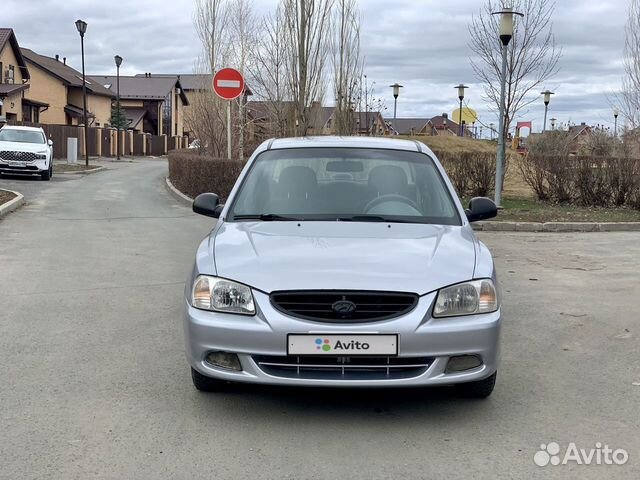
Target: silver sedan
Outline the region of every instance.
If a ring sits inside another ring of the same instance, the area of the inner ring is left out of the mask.
[[[493,392],[499,360],[500,296],[492,255],[476,237],[469,222],[495,217],[497,210],[492,200],[475,197],[465,211],[437,157],[420,142],[386,139],[321,137],[300,139],[282,139],[265,142],[253,154],[224,205],[212,192],[198,196],[193,205],[194,212],[219,219],[208,237],[198,247],[193,270],[186,285],[184,306],[186,351],[195,387],[204,391],[219,390],[234,382],[303,386],[361,387],[393,387],[455,385],[464,395],[483,399]]]

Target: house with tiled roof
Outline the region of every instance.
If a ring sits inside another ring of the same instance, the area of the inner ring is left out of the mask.
[[[22,48],[21,52],[27,63],[31,77],[30,88],[25,94],[25,99],[40,107],[38,115],[32,115],[32,122],[36,123],[66,125],[78,125],[84,123],[83,86],[82,73],[68,65],[65,58],[61,59],[59,55],[52,57],[40,54],[26,48]],[[87,110],[89,126],[96,127],[106,126],[110,123],[113,94],[98,83],[86,78],[87,100]]]
[[[148,73],[143,76],[120,76],[119,82],[120,88],[120,100],[122,108],[129,123],[128,127],[134,131],[156,135],[179,136],[184,135],[184,109],[189,103],[178,77],[171,75],[153,75]],[[114,95],[117,93],[117,76],[94,76],[90,77],[92,81],[99,83]]]
[[[23,120],[23,102],[24,94],[29,88],[30,73],[17,41],[16,37],[12,29],[8,28],[0,28],[0,122],[11,121],[15,122]]]

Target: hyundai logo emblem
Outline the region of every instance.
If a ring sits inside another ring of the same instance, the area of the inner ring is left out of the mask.
[[[346,300],[340,300],[335,302],[332,306],[332,310],[336,313],[340,315],[348,315],[353,313],[357,310],[357,305],[353,302]]]

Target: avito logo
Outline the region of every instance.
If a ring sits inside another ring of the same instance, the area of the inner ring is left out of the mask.
[[[315,342],[317,350],[321,350],[325,352],[328,352],[332,350],[339,351],[369,350],[370,348],[369,343],[356,341],[345,342],[337,340],[332,347],[331,343],[329,339],[316,338]]]

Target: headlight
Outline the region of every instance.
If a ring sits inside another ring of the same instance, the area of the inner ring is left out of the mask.
[[[250,287],[225,279],[210,276],[200,275],[195,280],[192,291],[192,303],[193,307],[204,310],[251,315],[255,315],[255,307]]]
[[[433,317],[448,317],[487,313],[495,312],[499,307],[496,289],[492,280],[488,279],[483,279],[459,284],[442,289],[438,293],[433,313]]]

